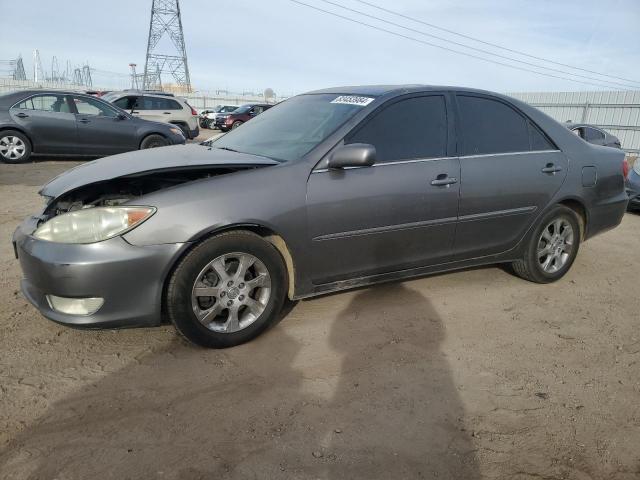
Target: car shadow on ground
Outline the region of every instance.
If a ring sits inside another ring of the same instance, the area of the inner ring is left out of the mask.
[[[294,325],[283,322],[250,344],[223,351],[198,349],[176,337],[170,344],[137,358],[134,362],[52,405],[46,413],[14,438],[0,454],[0,466],[5,478],[154,478],[183,479],[264,478],[397,479],[403,478],[478,479],[480,474],[470,433],[464,428],[464,411],[446,357],[440,348],[446,332],[443,322],[427,297],[402,284],[391,284],[351,293],[345,308],[329,319],[304,302],[294,308]],[[319,321],[326,328],[315,334]]]

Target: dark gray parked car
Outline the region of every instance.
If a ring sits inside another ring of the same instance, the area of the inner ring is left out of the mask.
[[[80,166],[54,179],[40,191],[48,201],[42,211],[24,221],[14,234],[15,248],[24,273],[22,292],[48,319],[75,326],[110,327],[159,324],[164,313],[189,340],[208,347],[226,347],[245,342],[266,329],[279,315],[283,302],[369,284],[478,265],[508,262],[522,278],[541,283],[559,280],[572,265],[581,242],[619,224],[627,204],[622,167],[624,154],[617,150],[588,144],[542,112],[514,99],[483,91],[427,86],[331,88],[291,98],[213,142],[120,155]]]
[[[621,149],[621,142],[616,136],[604,130],[597,126],[588,124],[576,123],[567,122],[565,125],[575,134],[586,141],[593,144],[617,148]]]
[[[630,170],[627,177],[627,192],[630,199],[628,206],[630,210],[634,210],[636,211],[640,210],[640,160],[636,159],[633,166]]]
[[[0,95],[0,160],[9,163],[20,163],[28,161],[32,153],[95,156],[100,156],[168,145],[185,143],[185,139],[180,129],[169,125],[138,119],[100,99],[92,96],[73,92],[34,90],[26,90]]]

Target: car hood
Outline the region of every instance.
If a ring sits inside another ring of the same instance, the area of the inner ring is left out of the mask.
[[[106,181],[121,177],[134,176],[145,173],[178,169],[195,169],[214,166],[227,167],[243,167],[277,165],[277,161],[264,157],[219,149],[197,144],[171,146],[125,153],[111,156],[82,164],[56,177],[44,186],[40,191],[41,196],[56,198],[79,187],[99,182]]]

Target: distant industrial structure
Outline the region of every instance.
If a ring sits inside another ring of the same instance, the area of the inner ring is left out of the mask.
[[[151,14],[143,82],[144,89],[162,90],[162,76],[170,73],[177,87],[185,93],[192,92],[180,10],[179,0],[152,0]],[[161,43],[163,37],[169,40],[163,49]],[[166,53],[169,49],[171,54]]]
[[[509,95],[538,108],[558,121],[563,123],[569,121],[596,125],[608,131],[620,139],[623,149],[630,154],[637,156],[640,152],[640,90],[632,91],[551,92],[510,93]]]

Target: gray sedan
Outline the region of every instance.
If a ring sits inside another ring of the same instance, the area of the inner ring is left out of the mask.
[[[118,155],[82,165],[54,179],[41,190],[47,205],[23,223],[14,234],[14,245],[24,273],[22,291],[44,316],[67,325],[90,327],[157,326],[165,315],[186,338],[205,347],[228,347],[253,339],[276,321],[286,299],[294,300],[375,283],[486,264],[509,263],[519,277],[542,284],[560,279],[572,265],[582,242],[619,224],[627,206],[621,151],[589,144],[540,111],[514,99],[489,92],[460,88],[417,86],[336,87],[293,97],[215,141]]]

